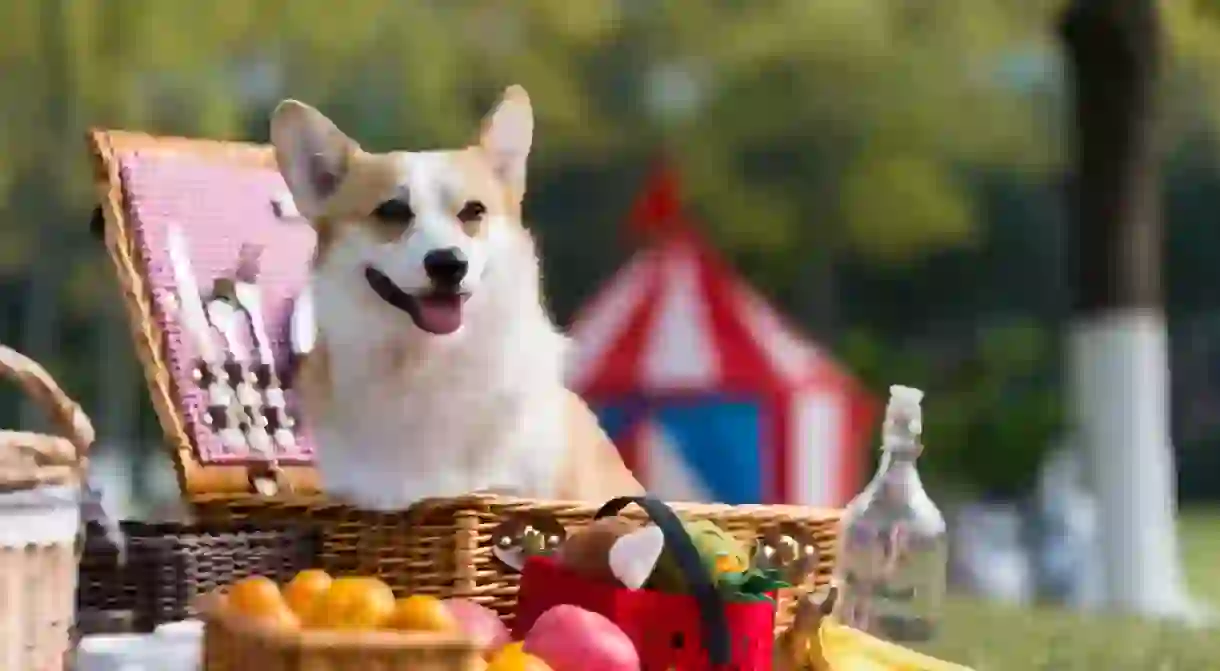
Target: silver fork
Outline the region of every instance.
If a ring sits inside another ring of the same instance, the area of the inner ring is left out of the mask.
[[[269,436],[259,423],[261,418],[256,409],[261,403],[261,398],[251,384],[247,364],[249,357],[244,345],[237,336],[239,331],[237,321],[240,314],[229,299],[222,280],[218,280],[213,296],[206,306],[208,317],[225,341],[227,350],[224,367],[235,393],[235,403],[230,404],[231,417],[237,420],[237,426],[226,426],[222,434],[222,440],[226,441],[226,447],[234,448],[247,444],[254,453],[267,458],[273,457]],[[243,441],[243,425],[246,429]]]
[[[274,357],[262,307],[261,293],[256,283],[259,272],[258,260],[262,250],[261,246],[247,245],[243,248],[233,287],[234,296],[238,305],[247,315],[257,354],[257,362],[254,369],[254,376],[259,387],[263,391],[265,403],[263,407],[264,418],[276,444],[281,448],[290,449],[296,444],[292,429],[295,422],[288,412],[284,390],[277,374]]]

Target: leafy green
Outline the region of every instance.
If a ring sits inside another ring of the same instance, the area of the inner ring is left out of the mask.
[[[742,572],[721,574],[717,586],[720,590],[730,601],[740,602],[775,601],[768,595],[779,589],[792,586],[779,577],[778,570],[752,568]]]

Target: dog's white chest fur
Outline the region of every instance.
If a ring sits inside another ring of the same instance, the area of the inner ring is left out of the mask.
[[[539,303],[537,268],[531,245],[513,243],[500,247],[481,291],[466,304],[466,323],[457,334],[440,338],[423,334],[348,274],[327,275],[324,267],[314,279],[315,311],[321,337],[329,356],[330,402],[312,422],[318,452],[317,465],[326,492],[363,508],[396,511],[426,497],[449,497],[485,489],[510,490],[525,496],[550,497],[565,449],[564,396],[562,369],[566,339],[557,331]]]

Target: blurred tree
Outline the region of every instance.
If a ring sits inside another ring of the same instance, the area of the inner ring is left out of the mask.
[[[1169,432],[1168,343],[1162,288],[1163,220],[1160,198],[1158,105],[1164,41],[1159,0],[1074,0],[1063,14],[1062,32],[1074,83],[1075,166],[1074,215],[1076,277],[1068,361],[1072,407],[1078,435],[1088,454],[1090,470],[1099,503],[1099,540],[1102,552],[1105,594],[1110,606],[1145,615],[1195,617],[1195,608],[1186,594],[1176,530],[1175,467]]]
[[[799,242],[820,247],[857,245],[888,258],[968,237],[973,230],[970,197],[956,170],[974,163],[1045,166],[1052,147],[1030,102],[995,82],[1005,55],[1038,38],[1041,2],[1012,7],[959,0],[918,5],[884,0],[863,3],[772,1],[741,8],[718,3],[660,3],[653,9],[613,0],[456,3],[361,0],[336,13],[332,2],[263,0],[230,7],[123,0],[15,0],[0,8],[0,18],[19,37],[0,47],[5,95],[0,181],[9,209],[22,197],[11,186],[31,173],[52,184],[53,200],[79,209],[90,191],[74,130],[88,124],[132,126],[158,131],[233,137],[285,93],[319,104],[373,146],[452,142],[467,138],[485,104],[506,81],[522,81],[537,99],[541,131],[538,169],[639,159],[659,142],[674,145],[700,203],[728,245],[787,257],[789,270],[806,258]],[[4,250],[31,249],[30,225],[5,228]],[[642,100],[680,96],[686,90],[686,117],[666,111],[683,101],[641,105]],[[73,294],[86,307],[96,283],[79,280]],[[7,252],[11,264],[30,256]],[[47,206],[35,204],[22,220]]]
[[[979,220],[990,214],[976,182],[981,171],[1021,194],[1043,187],[1060,162],[1060,76],[1048,26],[1061,1],[761,0],[749,3],[609,0],[550,0],[470,2],[359,0],[340,6],[319,0],[256,0],[235,4],[168,3],[148,0],[11,0],[0,4],[0,101],[0,277],[19,278],[57,297],[22,307],[23,319],[60,333],[58,350],[46,334],[30,335],[31,345],[70,388],[94,399],[98,305],[115,294],[108,269],[84,225],[92,196],[80,132],[88,125],[137,128],[153,132],[263,139],[267,111],[288,94],[318,105],[371,148],[454,144],[471,138],[478,119],[501,87],[516,81],[530,89],[540,120],[528,209],[542,233],[551,293],[562,316],[568,313],[618,258],[614,237],[636,178],[660,146],[666,148],[684,174],[685,189],[718,240],[755,280],[796,311],[800,321],[832,334],[837,330],[837,269],[846,251],[870,263],[899,264],[982,238]],[[1168,117],[1176,137],[1220,125],[1220,41],[1208,1],[1172,2],[1165,17],[1179,54],[1170,83],[1178,101]],[[20,329],[8,321],[0,337],[14,342]]]

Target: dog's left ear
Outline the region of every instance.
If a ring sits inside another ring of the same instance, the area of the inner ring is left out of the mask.
[[[519,196],[525,193],[526,165],[532,141],[534,123],[532,109],[528,94],[521,86],[514,85],[507,88],[498,104],[484,119],[479,145],[488,157],[497,175]]]
[[[361,150],[359,145],[349,138],[323,114],[309,105],[293,100],[285,100],[278,105],[271,117],[270,133],[278,168],[290,191],[298,211],[307,218],[312,219],[322,214],[328,201],[335,193],[346,176],[352,155]]]

